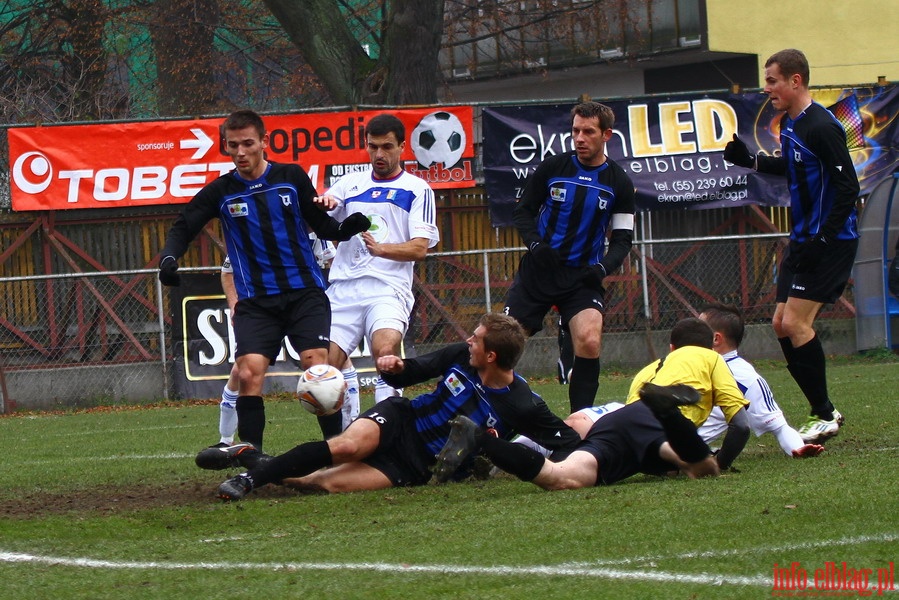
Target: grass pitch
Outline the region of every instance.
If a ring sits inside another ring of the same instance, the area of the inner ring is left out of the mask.
[[[896,474],[899,470],[899,428],[895,414],[899,369],[895,357],[833,359],[828,363],[831,394],[848,423],[820,458],[799,461],[785,457],[771,435],[751,439],[733,472],[713,480],[663,479],[639,476],[614,486],[550,493],[504,475],[492,480],[331,496],[304,496],[271,485],[240,503],[222,504],[212,496],[218,484],[232,472],[203,472],[193,465],[195,451],[217,440],[217,403],[100,409],[84,412],[16,415],[0,419],[0,573],[4,598],[198,598],[202,597],[319,598],[746,598],[829,595],[814,583],[816,570],[833,587],[842,568],[844,596],[861,595],[847,585],[845,574],[869,571],[867,589],[877,596],[878,577],[887,597],[898,597],[889,588],[899,545]],[[291,400],[268,400],[267,452],[285,451],[297,443],[318,438],[316,421]],[[780,362],[759,364],[791,424],[798,427],[806,416],[806,402]],[[567,411],[567,389],[548,379],[531,383],[560,415]],[[599,394],[602,402],[624,398],[630,374],[604,373]],[[783,589],[785,573],[774,567],[806,575],[805,589]]]

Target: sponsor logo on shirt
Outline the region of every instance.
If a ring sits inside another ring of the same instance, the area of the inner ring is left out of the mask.
[[[555,202],[564,202],[566,198],[566,192],[565,188],[561,187],[550,187],[550,199]]]
[[[245,202],[241,202],[239,203],[229,204],[228,209],[231,217],[245,217],[249,215],[248,204]]]
[[[450,373],[444,381],[444,385],[449,389],[453,396],[457,396],[464,391],[465,385],[455,373]]]

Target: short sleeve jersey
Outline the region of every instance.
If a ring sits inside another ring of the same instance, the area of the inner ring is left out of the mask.
[[[683,346],[672,351],[664,358],[647,365],[634,378],[627,399],[628,404],[639,400],[639,392],[645,382],[650,382],[660,385],[686,384],[698,390],[702,396],[698,404],[680,407],[683,414],[698,427],[705,422],[714,406],[719,406],[728,422],[739,410],[749,404],[740,391],[730,370],[722,357],[715,351],[697,346]]]
[[[395,178],[386,180],[374,179],[370,171],[348,174],[338,180],[327,193],[340,201],[340,205],[330,212],[340,222],[349,214],[360,211],[372,221],[368,232],[380,243],[403,243],[415,238],[427,238],[429,249],[439,243],[439,234],[436,224],[436,210],[433,192],[425,180],[403,171]],[[408,292],[412,287],[413,263],[409,261],[399,261],[371,256],[359,234],[348,240],[339,244],[329,275],[329,281],[356,279],[365,276],[374,277],[390,285],[395,289]]]

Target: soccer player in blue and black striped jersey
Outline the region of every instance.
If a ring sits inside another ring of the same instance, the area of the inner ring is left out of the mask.
[[[380,401],[353,421],[342,434],[324,441],[306,442],[277,457],[266,457],[233,445],[229,450],[238,463],[250,470],[221,483],[217,495],[224,500],[240,500],[249,492],[266,484],[280,482],[309,491],[346,492],[423,485],[432,478],[432,467],[448,439],[452,419],[463,414],[498,438],[509,439],[519,432],[552,450],[574,448],[580,441],[578,434],[552,412],[540,397],[533,393],[524,379],[513,370],[524,349],[525,335],[520,325],[509,316],[490,312],[481,318],[478,326],[467,340],[415,358],[403,358],[393,355],[379,357],[377,364],[379,371],[390,387],[403,388],[442,376],[434,390],[411,399],[393,397]]]
[[[855,169],[847,147],[846,133],[839,121],[826,108],[812,100],[809,90],[809,63],[800,50],[788,49],[773,54],[766,62],[764,91],[775,109],[784,111],[780,124],[781,156],[753,155],[737,136],[725,147],[724,158],[737,165],[787,177],[790,193],[792,223],[789,246],[784,254],[777,279],[776,302],[773,325],[787,362],[787,368],[805,395],[811,407],[811,416],[798,432],[806,443],[819,443],[838,434],[843,419],[830,400],[827,388],[824,350],[813,327],[815,318],[824,304],[834,302],[840,297],[850,276],[859,242],[856,202],[860,189]]]
[[[240,110],[228,116],[222,127],[226,150],[237,168],[203,187],[185,207],[169,231],[161,254],[159,278],[164,285],[179,285],[178,260],[186,251],[189,244],[211,219],[219,218],[222,224],[238,297],[233,320],[236,342],[236,360],[240,378],[237,402],[238,434],[241,440],[261,448],[265,421],[262,393],[265,373],[281,350],[282,339],[286,336],[300,356],[301,368],[327,363],[330,327],[330,306],[324,291],[325,279],[316,261],[308,233],[309,228],[322,239],[345,240],[369,228],[371,222],[359,212],[339,223],[312,200],[318,195],[306,172],[297,164],[270,163],[265,156],[268,137],[262,118],[251,110]]]
[[[587,100],[572,108],[572,142],[574,150],[545,159],[529,178],[514,212],[514,223],[529,251],[522,257],[514,282],[507,294],[505,312],[516,318],[531,336],[540,330],[546,313],[555,305],[561,315],[561,325],[570,331],[574,350],[569,389],[571,412],[593,405],[598,388],[605,291],[602,280],[619,268],[631,249],[634,223],[634,185],[622,168],[605,155],[605,144],[613,135],[614,114],[608,106]],[[608,249],[605,240],[611,231]]]

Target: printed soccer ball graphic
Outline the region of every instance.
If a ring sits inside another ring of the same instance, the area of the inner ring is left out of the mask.
[[[318,416],[327,416],[340,410],[344,403],[347,385],[340,370],[330,365],[315,365],[302,372],[297,387],[297,393],[300,403],[307,411]]]
[[[441,163],[446,167],[450,167],[458,163],[465,147],[466,139],[465,132],[461,122],[454,114],[443,111],[438,111],[425,116],[415,128],[412,133],[411,140],[412,149],[417,160],[422,166],[428,167],[435,163]]]

